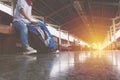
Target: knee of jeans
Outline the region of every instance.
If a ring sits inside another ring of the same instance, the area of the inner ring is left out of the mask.
[[[28,28],[26,27],[22,28],[21,27],[21,31],[25,33],[29,32],[28,31]]]

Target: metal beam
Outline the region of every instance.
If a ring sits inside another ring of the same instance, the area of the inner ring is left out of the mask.
[[[69,5],[66,5],[63,7],[55,11],[47,16],[45,17],[47,18],[51,17],[60,12],[71,6],[71,4],[67,4]]]
[[[81,6],[79,1],[75,0],[73,4],[75,9],[76,9],[77,12],[82,21],[85,26],[87,31],[86,32],[90,33],[92,37],[92,32],[91,34],[92,30],[90,27],[90,26],[87,16],[85,15],[84,14],[82,7],[83,6]],[[82,14],[81,15],[81,13],[82,13]]]
[[[50,20],[59,25],[60,23],[55,20],[51,18],[48,19],[52,19]],[[44,13],[39,11],[35,8],[33,6],[33,11],[34,9],[37,13],[41,13],[44,14]]]
[[[48,19],[53,20],[51,21],[57,22],[57,25],[60,25],[61,23],[57,21],[52,18],[51,19],[51,15],[50,17],[45,16],[45,20]],[[56,12],[51,8],[42,0],[42,3],[50,10],[54,12]],[[65,19],[63,17],[58,15],[60,18]]]
[[[93,20],[92,9],[90,2],[90,0],[87,0],[88,4],[89,10],[91,20],[92,24],[94,21]]]
[[[117,12],[116,10],[116,15],[114,16],[120,16],[120,0],[119,0],[118,5],[119,3],[118,8]]]
[[[93,2],[91,0],[87,0],[89,9],[89,14],[90,14],[89,18],[90,16],[90,21],[89,22],[91,23],[89,23],[91,27],[88,28],[94,27],[94,19],[92,13],[92,7],[90,3],[91,2]],[[96,34],[96,30],[95,32],[94,28],[92,28],[95,34]]]
[[[102,1],[101,3],[101,0],[99,1],[91,1],[90,3],[94,5],[94,4],[98,5],[96,4],[101,5],[115,6],[119,6],[119,3],[118,2],[114,3],[112,2],[108,2]],[[86,0],[81,0],[80,3],[84,3],[85,1]]]
[[[66,22],[63,24],[61,25],[64,26],[67,24],[72,23],[72,22],[80,19],[80,17],[76,17],[78,18],[75,18]]]
[[[109,20],[109,21],[113,19],[112,18],[102,17],[98,16],[94,16],[93,19],[98,19]]]
[[[119,3],[107,2],[103,1],[105,2],[97,1],[93,1],[90,3],[94,5],[94,4],[98,5],[96,4],[101,5],[115,6],[119,6]]]
[[[90,21],[89,22],[90,25],[89,30],[93,30],[91,31],[94,32],[96,34],[97,34],[96,30],[94,28],[94,19],[92,15],[92,8],[91,3],[90,5],[91,0],[87,0],[88,4],[89,12]],[[92,35],[91,34],[91,36],[92,36]]]
[[[78,31],[80,28],[81,27],[77,27],[75,28],[71,28],[70,27],[69,32],[74,32],[72,33],[78,32]],[[84,29],[84,31],[85,31],[85,30]]]
[[[87,19],[87,17],[85,16],[81,6],[79,1],[75,0],[73,3],[73,5],[75,9],[79,16],[79,18],[80,16],[82,20],[85,25],[86,25]]]
[[[48,23],[49,25],[57,29],[59,29],[61,26]]]
[[[42,16],[32,15],[34,18],[39,19],[43,21],[44,21],[44,17]]]
[[[107,18],[98,16],[92,16],[93,19],[98,19],[109,20],[109,21],[113,19],[111,18],[109,18],[105,17]],[[72,22],[80,19],[80,17],[76,17],[78,18],[75,18],[66,22],[63,24],[61,25],[63,26],[67,24],[72,23]],[[89,17],[87,14],[86,17]]]

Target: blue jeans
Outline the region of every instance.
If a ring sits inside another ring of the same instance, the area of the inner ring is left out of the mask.
[[[19,29],[20,31],[20,36],[23,47],[25,47],[29,45],[28,38],[28,29],[29,25],[28,27],[29,24],[25,23],[22,21],[14,21],[13,24],[13,26]]]

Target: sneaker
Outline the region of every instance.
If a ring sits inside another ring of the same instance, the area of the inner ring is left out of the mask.
[[[29,46],[28,46],[24,48],[24,50],[23,54],[28,54],[37,53],[37,50],[36,50]]]

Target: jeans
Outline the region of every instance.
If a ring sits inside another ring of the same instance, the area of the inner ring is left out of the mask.
[[[19,29],[20,31],[20,36],[23,47],[25,47],[29,45],[28,40],[28,29],[29,25],[28,27],[29,24],[25,23],[22,21],[14,21],[13,24],[13,26]]]

